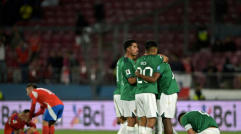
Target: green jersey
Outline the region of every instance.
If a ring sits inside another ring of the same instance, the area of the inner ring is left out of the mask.
[[[178,85],[176,81],[173,73],[171,69],[169,64],[167,63],[161,63],[158,67],[160,71],[161,77],[159,78],[157,82],[158,86],[158,92],[157,99],[160,99],[161,94],[163,93],[167,95],[174,94],[174,93],[178,93],[179,91]]]
[[[137,59],[136,69],[139,70],[140,74],[148,76],[152,76],[154,72],[158,72],[161,71],[157,68],[163,61],[163,57],[159,55],[145,55]],[[140,78],[137,78],[137,81],[136,94],[145,93],[152,93],[157,94],[157,82],[153,83],[146,82],[146,81]]]
[[[122,65],[121,66],[122,82],[123,83],[121,89],[121,100],[126,100],[128,101],[135,100],[135,88],[136,84],[131,85],[128,80],[128,78],[133,77],[135,77],[135,61],[128,58],[127,57],[123,57]]]
[[[214,127],[218,128],[218,126],[214,119],[209,115],[206,113],[202,111],[191,111],[187,113],[182,116],[181,121],[180,121],[182,125],[186,130],[186,131],[191,128],[196,132],[199,133],[206,129],[210,127]]]
[[[118,61],[116,65],[116,80],[117,86],[115,92],[114,90],[114,94],[121,94],[121,90],[122,78],[121,71],[121,67],[124,57],[121,57]]]

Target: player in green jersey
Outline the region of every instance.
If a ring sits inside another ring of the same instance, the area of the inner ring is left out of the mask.
[[[135,123],[136,125],[135,114],[136,107],[135,104],[135,88],[136,84],[135,69],[135,63],[134,59],[138,54],[138,46],[135,40],[127,40],[124,44],[125,55],[124,55],[122,63],[120,66],[121,69],[120,69],[122,77],[121,94],[121,99],[123,103],[123,114],[125,118],[126,116],[128,123],[127,130],[127,134],[134,134],[136,131],[134,127]]]
[[[188,134],[220,134],[217,123],[215,121],[211,116],[206,113],[202,111],[191,111],[186,113],[182,113],[178,116],[178,120],[181,126],[182,125],[184,127]]]
[[[137,116],[140,117],[139,134],[151,134],[156,121],[156,116],[157,118],[158,114],[156,103],[156,99],[155,94],[157,94],[157,83],[150,83],[140,78],[137,78],[137,82],[136,93],[135,98],[136,96]],[[151,76],[157,71],[157,66],[163,62],[167,62],[169,58],[158,55],[157,54],[158,50],[157,45],[154,41],[148,41],[145,43],[146,51],[146,55],[142,56],[143,57],[138,58],[136,65],[136,70],[138,70],[141,74],[149,76]]]
[[[162,134],[162,123],[160,122],[163,122],[164,126],[164,130],[165,134],[176,134],[176,132],[172,127],[171,122],[171,118],[174,118],[175,114],[176,105],[177,99],[177,94],[179,91],[179,89],[173,73],[168,63],[161,63],[157,66],[156,71],[152,76],[143,75],[139,73],[139,71],[136,72],[136,76],[150,83],[156,83],[157,81],[158,88],[157,103],[157,107],[158,113],[162,116],[157,118],[156,134]]]
[[[126,118],[124,117],[123,108],[123,103],[121,99],[120,100],[121,96],[121,86],[122,82],[121,67],[124,57],[121,57],[118,61],[116,65],[116,80],[117,86],[115,91],[114,92],[114,97],[113,97],[115,108],[117,119],[119,123],[120,121],[121,126],[117,134],[124,134],[126,133],[126,129],[127,125]]]

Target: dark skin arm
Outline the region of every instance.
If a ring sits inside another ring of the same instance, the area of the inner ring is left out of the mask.
[[[152,75],[154,76],[146,76],[139,73],[139,71],[138,69],[135,73],[136,76],[150,83],[152,83],[156,82],[161,75],[162,74],[156,72]]]
[[[132,77],[128,78],[128,81],[131,85],[136,83],[136,77]]]
[[[163,57],[163,62],[168,63],[169,59],[168,57],[162,54],[158,54]]]

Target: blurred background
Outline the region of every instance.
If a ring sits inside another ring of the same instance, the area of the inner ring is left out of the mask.
[[[10,106],[8,102],[14,100],[20,102],[15,107],[24,106],[20,101],[30,100],[25,91],[26,84],[31,82],[36,83],[39,87],[43,87],[49,89],[59,96],[63,100],[67,100],[86,105],[92,106],[92,102],[99,106],[99,105],[111,102],[115,88],[116,81],[115,76],[115,68],[117,61],[124,53],[123,42],[128,39],[132,39],[136,40],[139,46],[139,56],[144,55],[144,44],[146,40],[151,39],[157,42],[161,53],[169,57],[169,63],[174,73],[180,88],[179,99],[185,106],[186,110],[190,110],[190,106],[200,105],[200,109],[209,113],[215,115],[215,109],[218,104],[224,104],[220,107],[228,111],[232,108],[234,117],[230,117],[230,121],[234,122],[231,128],[227,126],[231,124],[225,121],[227,131],[241,130],[241,115],[236,114],[236,110],[241,109],[240,105],[241,95],[241,0],[120,0],[8,0],[0,0],[0,97],[2,106]],[[222,116],[221,122],[229,116],[229,112],[227,113],[219,111]],[[74,105],[69,111],[79,113]],[[203,107],[210,103],[211,110],[205,107]],[[111,108],[114,119],[114,108]],[[233,106],[227,109],[226,106]],[[227,105],[225,100],[229,100]],[[233,129],[234,124],[237,129]],[[218,114],[216,113],[218,121]]]

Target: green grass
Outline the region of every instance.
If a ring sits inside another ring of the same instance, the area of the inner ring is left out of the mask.
[[[56,129],[55,134],[117,134],[117,131],[85,131],[71,130],[57,130]],[[221,132],[221,134],[240,134],[241,132]],[[188,134],[185,132],[178,132],[178,134]],[[0,130],[0,134],[3,134],[3,130]],[[43,132],[40,130],[37,130],[41,133],[40,134]]]

